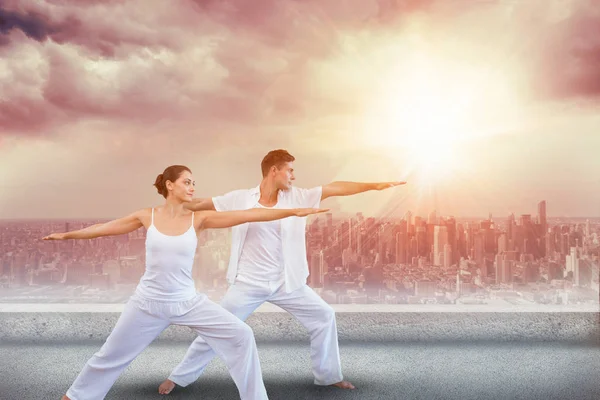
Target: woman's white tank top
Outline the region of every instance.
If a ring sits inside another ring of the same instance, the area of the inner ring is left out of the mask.
[[[192,272],[193,264],[198,240],[194,227],[194,213],[192,213],[192,223],[190,227],[185,233],[176,236],[166,235],[157,230],[154,224],[154,208],[152,214],[151,224],[147,231],[145,246],[146,246],[146,265],[145,272],[138,285],[135,294],[145,299],[163,301],[184,301],[194,297],[196,293]]]

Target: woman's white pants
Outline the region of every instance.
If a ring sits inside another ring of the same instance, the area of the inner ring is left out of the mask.
[[[239,391],[241,399],[267,399],[267,394],[263,382],[255,340],[251,328],[236,317],[210,300],[203,293],[183,302],[166,302],[146,300],[134,295],[126,305],[115,327],[100,350],[90,359],[67,392],[67,396],[73,400],[102,400],[124,369],[165,329],[170,325],[181,325],[193,328],[225,363]]]

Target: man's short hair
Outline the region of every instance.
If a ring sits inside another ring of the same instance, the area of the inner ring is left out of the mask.
[[[269,152],[262,160],[261,165],[262,176],[265,177],[267,176],[269,171],[272,166],[280,167],[287,162],[292,162],[296,159],[289,152],[283,149],[277,149]]]

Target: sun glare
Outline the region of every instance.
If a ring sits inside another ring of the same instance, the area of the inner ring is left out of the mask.
[[[427,183],[433,184],[442,179],[447,179],[460,170],[467,167],[466,162],[468,158],[463,152],[465,143],[482,135],[483,131],[493,125],[482,124],[483,120],[496,112],[494,107],[505,108],[506,99],[494,100],[495,93],[507,93],[505,89],[492,71],[474,68],[468,65],[462,66],[449,62],[445,64],[424,54],[415,53],[411,58],[405,59],[388,74],[381,77],[383,83],[381,89],[365,114],[364,136],[368,146],[373,146],[393,157],[401,155],[406,157],[412,171]]]

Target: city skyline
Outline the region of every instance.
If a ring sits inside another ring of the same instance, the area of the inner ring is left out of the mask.
[[[536,212],[530,205],[543,198],[553,205],[549,215],[600,218],[599,108],[600,80],[597,64],[600,6],[595,0],[495,1],[443,0],[345,0],[337,2],[270,0],[251,6],[241,1],[183,1],[167,5],[159,1],[100,2],[5,0],[0,7],[0,219],[39,218],[115,218],[161,202],[151,185],[168,164],[185,164],[193,170],[200,198],[259,184],[261,159],[270,150],[283,147],[296,156],[297,186],[310,187],[337,180],[362,181],[406,180],[408,184],[397,190],[329,200],[324,204],[339,213],[378,215],[397,208],[424,214],[435,208],[443,214],[468,217]]]
[[[543,200],[537,203],[537,213],[464,220],[440,214],[434,210],[424,217],[407,211],[401,219],[369,217],[360,212],[350,217],[335,218],[332,212],[308,220],[306,228],[307,258],[310,274],[307,283],[331,304],[414,304],[483,305],[487,307],[528,307],[534,310],[549,306],[594,307],[599,302],[598,269],[600,242],[600,220],[553,219],[547,216],[548,204]],[[144,270],[145,227],[121,236],[77,241],[45,242],[38,239],[50,231],[68,231],[89,225],[81,222],[28,221],[0,224],[0,288],[0,303],[45,302],[118,303],[127,300]],[[205,291],[217,302],[227,286],[225,279],[230,243],[230,230],[208,230],[200,233],[192,274],[198,289]]]

